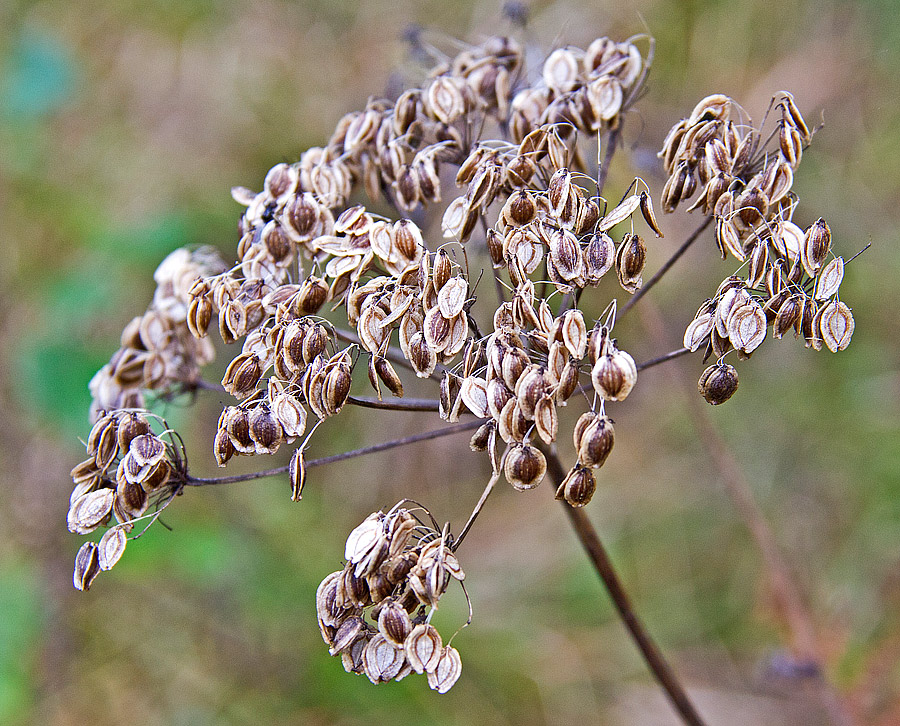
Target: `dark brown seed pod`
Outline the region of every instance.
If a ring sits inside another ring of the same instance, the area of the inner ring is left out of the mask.
[[[590,469],[580,466],[576,466],[568,474],[558,488],[556,494],[556,499],[563,499],[570,505],[574,507],[581,507],[589,503],[596,489],[596,481],[593,473]]]
[[[520,491],[532,489],[540,483],[546,472],[546,460],[543,454],[536,448],[528,444],[514,444],[510,449],[507,455],[504,466],[504,473],[507,480],[515,488]]]
[[[473,451],[485,451],[489,448],[492,433],[496,425],[493,421],[488,421],[477,429],[470,439],[470,449]]]
[[[698,390],[707,402],[713,405],[718,405],[728,400],[736,392],[738,385],[738,375],[736,369],[729,364],[717,363],[705,369],[698,380]]]
[[[584,427],[578,440],[578,462],[582,467],[597,468],[603,465],[608,457],[614,445],[615,435],[612,421],[609,417],[597,415]]]

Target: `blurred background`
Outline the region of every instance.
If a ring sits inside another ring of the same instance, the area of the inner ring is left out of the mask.
[[[449,51],[493,32],[512,32],[497,3],[465,0],[347,2],[328,0],[5,0],[0,6],[0,348],[0,723],[7,724],[325,724],[676,724],[628,638],[546,484],[527,495],[500,486],[459,554],[476,617],[453,641],[463,657],[463,676],[449,694],[438,697],[419,676],[376,688],[328,656],[315,624],[314,591],[321,578],[340,567],[345,535],[369,513],[410,494],[458,530],[487,478],[485,461],[468,451],[465,435],[311,471],[302,503],[292,504],[285,478],[190,491],[140,540],[85,594],[72,589],[72,561],[82,539],[65,531],[71,468],[84,456],[90,378],[117,347],[120,330],[151,300],[154,268],[168,252],[185,244],[208,243],[233,257],[239,208],[228,195],[232,185],[260,188],[267,169],[325,141],[339,117],[415,73],[403,31],[419,23],[430,41]],[[758,120],[775,91],[791,90],[811,126],[825,120],[795,179],[801,227],[824,215],[845,260],[871,242],[871,248],[848,267],[840,296],[853,308],[857,328],[848,351],[813,353],[794,340],[770,341],[739,369],[742,387],[728,404],[706,412],[752,489],[812,618],[827,677],[858,724],[900,725],[900,378],[898,374],[900,143],[900,19],[892,1],[565,1],[530,3],[528,28],[518,35],[540,58],[556,46],[651,32],[658,42],[647,94],[629,120],[608,187],[616,197],[638,172],[658,197],[663,182],[655,155],[669,127],[710,92],[730,93]],[[708,456],[689,402],[703,364],[694,357],[644,372],[629,405],[616,408],[617,444],[589,510],[640,612],[711,724],[827,724],[826,706],[791,655],[792,634],[774,601],[763,559]],[[717,259],[707,234],[617,333],[638,361],[678,346],[685,323],[731,268]],[[439,425],[439,421],[349,409],[316,436],[311,456],[326,455]],[[169,406],[164,413],[186,437],[198,474],[214,474],[210,441],[225,397],[205,392],[194,407]],[[661,220],[667,237],[650,243],[649,270],[656,268],[700,221],[680,211]],[[451,589],[435,620],[446,639],[467,619],[463,594]],[[234,469],[282,464],[284,457],[236,462]],[[222,355],[208,377],[221,377]]]

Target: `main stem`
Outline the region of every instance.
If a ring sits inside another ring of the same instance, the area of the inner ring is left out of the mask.
[[[577,536],[586,551],[630,634],[655,678],[663,688],[684,724],[691,726],[706,726],[675,674],[633,609],[630,599],[595,529],[582,508],[575,508],[563,501],[562,504]],[[557,454],[545,450],[550,478],[558,486],[566,476]]]

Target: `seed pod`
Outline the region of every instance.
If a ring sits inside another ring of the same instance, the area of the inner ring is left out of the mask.
[[[577,309],[573,309],[566,312],[563,317],[561,326],[562,338],[569,352],[575,359],[580,360],[584,357],[587,349],[587,330],[583,315],[581,311]]]
[[[91,541],[83,543],[76,556],[73,575],[73,583],[75,588],[82,591],[87,591],[100,570],[97,544]]]
[[[715,319],[713,314],[707,312],[696,317],[688,326],[685,332],[683,343],[684,347],[688,348],[691,352],[695,352],[708,341],[709,336],[715,325]]]
[[[116,516],[122,521],[129,521],[143,515],[149,507],[149,496],[140,484],[123,479],[119,481],[115,493],[114,505]]]
[[[815,293],[815,299],[818,301],[824,301],[836,294],[838,291],[844,275],[844,262],[842,257],[836,257],[820,271],[816,282]]]
[[[397,648],[379,633],[374,636],[366,646],[363,655],[363,664],[366,675],[373,684],[390,681],[398,675],[404,664],[405,656],[403,650]]]
[[[223,428],[219,428],[215,436],[213,450],[218,467],[224,467],[233,455],[235,450],[227,430]]]
[[[577,361],[574,358],[570,357],[564,367],[559,379],[555,392],[556,405],[565,406],[567,401],[574,393],[578,387],[579,375],[580,374]]]
[[[111,512],[115,494],[114,490],[106,488],[88,492],[77,499],[69,508],[67,516],[67,527],[70,532],[81,535],[87,534],[95,530]]]
[[[805,231],[803,245],[801,249],[801,259],[805,270],[810,277],[815,277],[825,260],[831,248],[831,231],[824,219],[820,218]]]
[[[323,384],[322,398],[327,414],[331,416],[339,413],[349,396],[352,380],[348,362],[342,362],[330,365]]]
[[[550,253],[550,259],[555,265],[558,273],[567,283],[585,275],[585,265],[583,256],[577,239],[571,231],[566,229],[558,229],[551,233],[548,240]]]
[[[306,475],[306,464],[303,449],[298,447],[292,456],[289,465],[289,479],[291,487],[291,501],[300,501],[302,497],[302,490],[305,483]]]
[[[345,559],[355,564],[363,559],[378,543],[383,534],[382,521],[384,516],[382,512],[377,512],[371,514],[349,534],[346,541],[344,555]]]
[[[299,293],[295,297],[295,310],[298,315],[303,316],[316,314],[326,302],[328,295],[328,287],[324,280],[311,275],[304,282]]]
[[[583,249],[586,283],[592,286],[598,285],[601,279],[611,268],[615,262],[616,254],[615,244],[610,236],[604,232],[597,232],[592,235],[588,245]]]
[[[698,390],[707,402],[713,405],[718,405],[728,400],[736,392],[738,385],[738,375],[736,370],[733,366],[719,362],[706,368],[701,375],[698,382]]]
[[[517,490],[522,491],[534,488],[540,483],[546,472],[546,460],[542,452],[530,445],[526,444],[516,443],[510,449],[507,454],[504,466],[504,473],[507,480]]]
[[[616,255],[616,266],[620,284],[628,292],[633,293],[642,285],[642,273],[646,260],[646,247],[640,236],[629,232],[623,238]]]
[[[407,660],[412,668],[416,673],[433,672],[441,656],[443,647],[441,636],[433,625],[427,624],[419,624],[414,627],[407,637],[404,643],[404,648]]]
[[[336,604],[344,609],[363,608],[371,602],[367,578],[363,576],[356,576],[354,567],[349,562],[342,572],[337,594]]]
[[[556,494],[556,500],[564,499],[570,506],[577,507],[585,506],[591,499],[596,489],[596,480],[591,470],[581,466],[575,466],[567,475],[558,488]]]
[[[577,441],[578,462],[581,466],[591,468],[598,468],[604,464],[612,449],[615,441],[613,422],[609,417],[590,414],[591,418],[586,419],[587,423],[581,430],[581,434]]]
[[[470,442],[470,449],[477,452],[487,450],[494,435],[496,424],[492,421],[488,421],[480,426],[471,437]]]
[[[366,628],[365,622],[359,616],[351,616],[343,621],[338,628],[333,638],[333,642],[329,650],[329,654],[333,656],[346,651],[356,642],[362,637],[365,632]]]
[[[541,439],[548,445],[554,442],[556,438],[558,429],[558,416],[553,395],[545,394],[538,401],[534,411],[534,420],[536,429]]]
[[[762,343],[766,335],[767,323],[766,316],[759,303],[754,301],[733,309],[728,318],[727,327],[729,340],[735,348],[745,353],[750,353]]]
[[[517,381],[514,393],[523,414],[528,420],[533,420],[536,405],[539,399],[550,390],[544,374],[545,369],[536,364],[531,364],[523,372]]]
[[[374,356],[374,367],[379,379],[383,382],[395,397],[403,397],[403,387],[402,382],[391,363],[385,358],[381,356]]]
[[[116,526],[108,530],[100,540],[97,546],[98,558],[98,565],[101,570],[110,570],[117,562],[125,551],[127,539],[124,527],[120,526]]]
[[[403,648],[406,639],[414,627],[408,613],[399,603],[392,601],[385,601],[378,617],[378,629],[385,639],[398,648]]]
[[[801,318],[804,307],[805,296],[801,293],[797,293],[786,298],[779,308],[773,323],[773,334],[776,339],[781,339],[791,328],[795,327]]]
[[[259,358],[253,353],[242,353],[233,359],[229,365],[222,380],[222,384],[225,390],[237,398],[245,398],[255,391],[263,372]]]
[[[255,446],[255,454],[271,454],[276,452],[284,438],[283,429],[267,406],[258,406],[249,413],[249,435]]]
[[[599,357],[591,372],[592,381],[595,391],[605,400],[619,401],[626,398],[634,386],[637,376],[637,369],[634,360],[627,352],[616,350],[612,353]]]
[[[427,378],[431,376],[437,364],[437,354],[427,343],[424,336],[421,332],[418,332],[409,339],[409,360],[415,370],[417,377],[423,378]]]
[[[442,650],[433,670],[426,671],[429,687],[441,694],[446,693],[455,683],[461,675],[461,660],[458,651],[449,645]]]
[[[284,392],[271,397],[271,411],[282,428],[285,436],[291,438],[302,436],[305,432],[307,421],[307,413],[297,396]]]
[[[823,307],[818,316],[819,320],[818,328],[821,332],[822,340],[832,353],[845,349],[849,344],[855,327],[855,323],[850,308],[841,301],[832,301]]]
[[[487,383],[483,378],[474,376],[469,376],[462,381],[460,392],[460,396],[463,402],[472,413],[480,418],[485,418],[489,416],[490,412],[488,407],[487,388]]]
[[[344,571],[338,571],[329,574],[322,581],[317,589],[316,596],[316,609],[318,618],[321,624],[334,628],[339,626],[343,618],[343,609],[337,605],[337,593]],[[326,638],[326,642],[330,645],[331,641]],[[323,631],[323,639],[325,634]]]

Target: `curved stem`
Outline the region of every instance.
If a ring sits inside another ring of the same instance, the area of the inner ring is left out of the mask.
[[[703,222],[685,241],[660,268],[627,302],[618,313],[617,319],[621,319],[637,302],[645,294],[658,282],[697,239],[710,224],[715,217],[709,215]]]
[[[474,429],[484,423],[484,419],[475,420],[443,428],[409,436],[329,456],[311,460],[306,462],[306,468],[321,466],[418,442],[450,435]],[[206,478],[187,476],[183,482],[184,486],[202,486],[234,483],[253,480],[287,473],[289,469],[289,464],[271,469],[251,473],[220,477]]]
[[[633,609],[630,599],[595,529],[582,508],[575,508],[562,501],[563,506],[576,534],[594,566],[630,634],[655,678],[663,688],[684,724],[691,726],[704,726],[704,723],[675,674]],[[550,477],[557,486],[565,479],[565,472],[557,455],[545,449]]]

